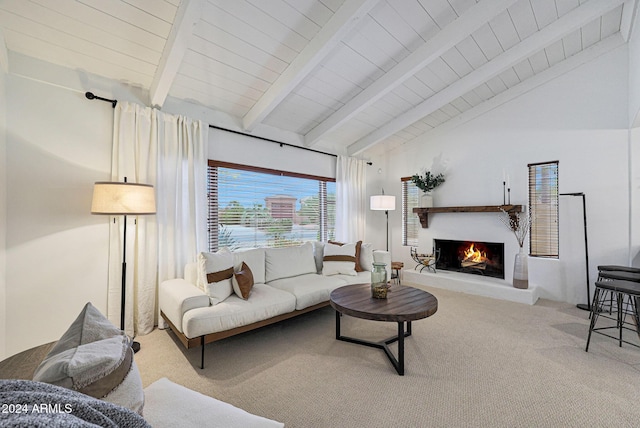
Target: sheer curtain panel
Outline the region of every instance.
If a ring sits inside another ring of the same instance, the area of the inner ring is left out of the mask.
[[[336,170],[336,240],[344,242],[355,242],[364,239],[365,228],[366,224],[366,161],[350,157],[338,156]]]
[[[113,150],[111,180],[123,182],[126,176],[128,181],[153,185],[156,191],[157,214],[153,216],[129,216],[127,234],[127,261],[125,331],[132,336],[149,333],[157,323],[157,290],[159,282],[182,275],[185,262],[195,261],[198,251],[206,251],[206,160],[205,145],[208,128],[206,124],[185,117],[163,113],[158,110],[120,101],[114,110]],[[108,315],[111,320],[120,319],[120,299],[123,216],[117,216],[111,223],[110,238]]]

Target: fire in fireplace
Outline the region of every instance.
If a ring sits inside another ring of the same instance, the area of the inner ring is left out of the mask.
[[[473,274],[504,279],[504,243],[499,243],[470,241],[447,240],[435,239],[434,242],[436,253],[440,255],[435,268],[445,270]]]

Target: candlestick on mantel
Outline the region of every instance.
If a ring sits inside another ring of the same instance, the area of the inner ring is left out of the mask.
[[[508,188],[507,190],[508,196],[508,204],[511,205],[510,198],[510,190],[512,189]]]
[[[506,183],[507,182],[503,181],[503,205],[507,204],[506,203]]]

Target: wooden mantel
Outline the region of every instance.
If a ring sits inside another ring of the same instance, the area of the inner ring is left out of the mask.
[[[435,207],[423,208],[419,207],[413,208],[413,212],[419,216],[421,224],[423,228],[428,228],[428,213],[449,213],[472,212],[478,213],[493,212],[500,212],[503,210],[507,212],[512,216],[515,216],[517,212],[523,212],[523,205],[487,205],[485,206],[467,206],[445,207]]]

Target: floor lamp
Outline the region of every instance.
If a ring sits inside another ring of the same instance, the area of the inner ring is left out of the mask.
[[[374,195],[370,197],[370,209],[374,211],[385,211],[386,219],[387,245],[387,251],[389,251],[389,227],[388,212],[396,209],[396,200],[395,196],[389,195],[385,195],[383,190],[381,195]]]
[[[582,198],[583,222],[584,231],[585,251],[586,276],[587,296],[587,304],[576,304],[577,308],[584,310],[591,311],[590,285],[589,272],[589,260],[588,247],[587,228],[586,205],[586,195],[582,192],[578,192],[576,193],[561,193],[560,196],[578,196]]]
[[[121,289],[121,303],[120,324],[121,330],[125,331],[125,307],[126,285],[126,259],[127,215],[147,215],[156,213],[155,196],[153,186],[145,184],[128,183],[125,176],[124,182],[96,182],[94,185],[91,213],[103,215],[124,215],[123,253]],[[134,341],[132,345],[134,352],[138,351],[140,347],[139,343]]]

